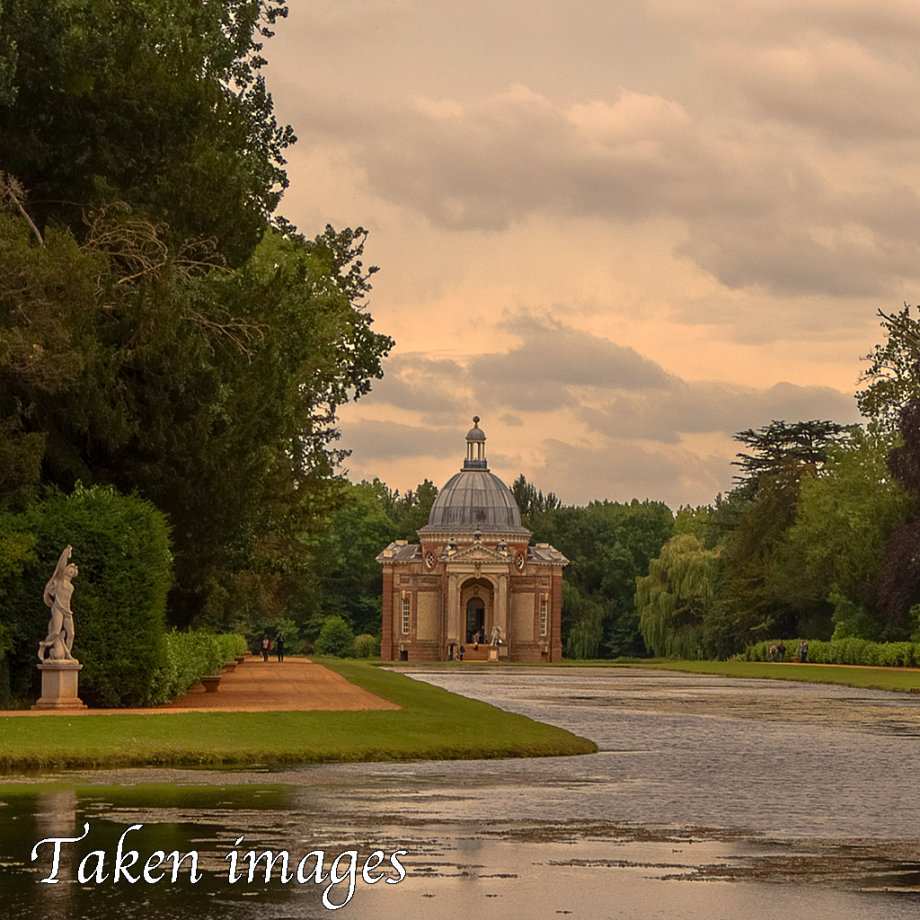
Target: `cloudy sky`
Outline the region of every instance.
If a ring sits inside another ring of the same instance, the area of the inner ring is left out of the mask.
[[[676,505],[708,503],[732,484],[733,432],[779,419],[858,420],[854,397],[864,356],[882,336],[876,311],[914,301],[920,270],[920,159],[915,155],[920,134],[920,4],[912,0],[748,0],[735,6],[712,0],[488,0],[291,0],[291,15],[267,47],[267,76],[280,119],[293,124],[300,141],[288,156],[291,185],[281,210],[306,233],[358,224],[370,230],[366,262],[381,266],[369,307],[378,328],[398,341],[374,393],[342,411],[342,432],[352,479],[376,476],[404,491],[427,477],[440,486],[458,468],[472,415],[481,415],[491,469],[509,482],[519,474],[568,503],[653,498]]]

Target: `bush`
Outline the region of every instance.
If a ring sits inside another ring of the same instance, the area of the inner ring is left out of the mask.
[[[166,703],[181,696],[203,676],[211,674],[218,674],[225,662],[247,653],[247,643],[243,636],[232,633],[219,635],[202,630],[195,630],[182,633],[171,631],[164,636],[164,659],[154,676],[154,685],[149,702],[158,705]]]
[[[337,615],[325,618],[316,645],[317,654],[343,658],[353,656],[355,649],[355,637],[351,628],[342,617]]]
[[[11,686],[19,698],[39,693],[40,677],[36,666],[38,643],[47,634],[48,610],[42,602],[43,591],[66,544],[73,545],[73,561],[78,567],[72,604],[75,627],[74,655],[84,665],[79,678],[80,696],[91,706],[115,707],[147,704],[154,690],[154,675],[164,662],[165,607],[173,573],[167,520],[153,505],[137,497],[120,495],[112,488],[77,486],[70,496],[55,491],[20,514],[2,516],[3,544],[35,547],[17,555],[18,574],[0,579],[0,622],[4,623]]]
[[[354,644],[354,654],[356,658],[364,658],[379,657],[380,653],[381,640],[379,637],[368,634],[362,634],[355,637]]]
[[[913,667],[920,663],[920,644],[911,642],[896,642],[882,643],[850,637],[828,641],[808,640],[808,663],[896,667]],[[742,661],[769,661],[769,646],[778,644],[778,639],[764,641],[748,647],[741,656]],[[799,638],[785,642],[787,649],[786,661],[798,654]]]
[[[236,658],[248,655],[248,644],[246,639],[243,635],[236,633],[223,633],[218,636],[223,654],[223,658],[224,662],[235,661]]]

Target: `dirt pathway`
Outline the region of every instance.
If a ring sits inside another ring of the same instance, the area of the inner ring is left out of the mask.
[[[183,697],[165,706],[133,709],[33,710],[1,711],[0,716],[23,716],[115,714],[149,714],[179,712],[222,711],[335,711],[392,710],[400,707],[353,684],[334,672],[305,658],[292,658],[280,663],[273,659],[267,662],[255,657],[249,657],[232,671],[223,670],[217,692],[206,692],[202,685],[196,685]]]

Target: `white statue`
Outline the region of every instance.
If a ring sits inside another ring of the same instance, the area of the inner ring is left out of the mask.
[[[499,625],[495,624],[491,630],[490,639],[490,645],[494,647],[502,645],[502,630]]]
[[[52,609],[46,638],[39,643],[38,661],[73,661],[72,650],[74,635],[73,615],[71,609],[71,599],[73,592],[72,580],[78,573],[77,566],[69,562],[73,548],[69,545],[62,551],[53,575],[46,585],[43,598],[46,605]]]

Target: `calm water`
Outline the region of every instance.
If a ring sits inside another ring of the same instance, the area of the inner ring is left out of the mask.
[[[272,773],[138,770],[33,778],[3,787],[0,841],[0,917],[147,918],[199,917],[208,920],[329,917],[322,895],[345,917],[390,920],[410,918],[687,918],[765,918],[805,914],[811,919],[920,917],[920,808],[913,790],[920,717],[920,697],[851,689],[634,671],[413,669],[412,676],[566,728],[597,741],[601,752],[587,757],[447,763],[331,765]],[[156,883],[111,880],[118,837],[134,824],[144,825],[126,838],[126,848],[139,851],[137,869],[156,851],[198,854],[199,881],[192,883],[187,860],[173,885],[168,874]],[[52,847],[46,843],[35,863],[28,859],[34,843],[47,837],[78,836],[87,822],[91,832],[80,844],[62,846],[58,885],[39,882],[50,873]],[[280,856],[268,885],[262,867],[250,883],[244,855],[251,849],[286,855],[292,879],[282,884]],[[382,856],[375,885],[363,880],[360,869],[375,850]],[[238,879],[230,883],[228,855],[237,853]],[[408,875],[397,883],[392,854]],[[88,882],[74,881],[82,859]],[[356,884],[349,898],[353,850]],[[321,883],[311,873],[322,860]],[[302,881],[294,872],[303,858]]]

